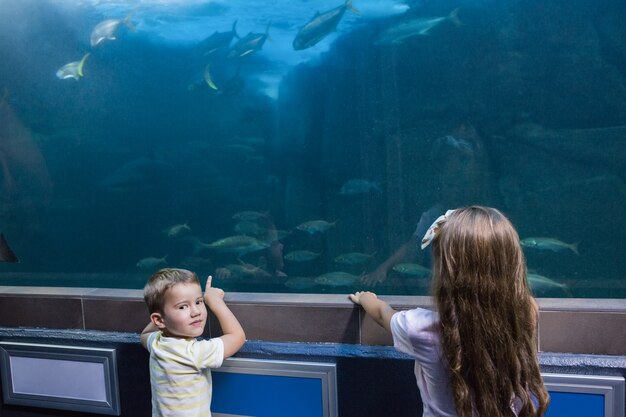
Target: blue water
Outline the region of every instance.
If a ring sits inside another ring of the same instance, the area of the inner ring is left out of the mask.
[[[0,5],[0,230],[21,262],[0,264],[0,285],[24,285],[141,288],[153,271],[164,266],[184,267],[217,277],[216,282],[229,291],[343,293],[365,287],[360,277],[373,271],[412,237],[420,218],[424,224],[448,208],[469,204],[493,205],[508,214],[523,238],[538,237],[561,243],[549,248],[525,247],[532,287],[539,297],[626,298],[626,261],[621,244],[626,237],[626,144],[626,28],[626,5],[618,1],[430,1],[354,0],[355,12],[346,9],[335,30],[324,34],[315,45],[298,51],[292,45],[299,31],[316,16],[346,6],[340,1],[173,1],[88,1],[4,0]],[[397,269],[389,269],[375,290],[387,294],[428,294],[429,274]],[[236,57],[237,36],[218,52],[207,51],[202,42],[216,32],[229,32],[234,25],[238,38],[263,37],[262,47]],[[116,39],[90,45],[90,34],[104,19],[117,19]],[[80,77],[60,79],[56,71],[88,54]],[[207,246],[236,234],[257,239],[243,248]],[[429,268],[429,255],[412,247],[402,261]],[[241,221],[232,217],[243,211],[255,211],[258,217]],[[413,34],[402,39],[401,33],[411,23]],[[313,231],[298,225],[318,220]],[[350,253],[352,262],[335,260]]]

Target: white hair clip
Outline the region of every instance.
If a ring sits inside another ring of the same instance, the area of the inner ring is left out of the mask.
[[[431,243],[438,233],[442,224],[447,220],[448,216],[456,210],[447,210],[446,213],[438,217],[428,229],[425,234],[421,242],[421,249],[424,249]]]

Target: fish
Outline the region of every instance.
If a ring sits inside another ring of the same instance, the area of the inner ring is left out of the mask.
[[[257,274],[261,269],[260,267],[249,264],[243,263],[241,264],[227,264],[224,268],[228,269],[231,273],[228,279],[239,279],[248,276],[253,276]]]
[[[439,139],[446,145],[454,148],[459,151],[467,154],[471,154],[474,152],[473,147],[470,142],[465,139],[456,137],[451,135],[447,135]]]
[[[263,213],[255,211],[247,210],[243,211],[242,211],[235,213],[232,217],[232,219],[240,221],[249,221],[253,222],[262,219],[266,219],[268,215],[268,213]]]
[[[66,64],[57,70],[56,74],[57,78],[61,79],[65,79],[72,78],[78,81],[82,77],[84,76],[83,70],[84,64],[87,59],[90,55],[90,53],[86,53],[79,61],[74,61]]]
[[[136,29],[131,20],[132,12],[122,19],[109,19],[102,21],[95,26],[90,35],[90,43],[93,48],[106,40],[115,40],[117,31],[121,25],[124,25],[134,32]]]
[[[534,273],[527,273],[527,281],[532,290],[538,292],[546,291],[547,290],[558,289],[562,291],[567,295],[572,296],[571,292],[567,284],[560,283],[550,278]]]
[[[187,86],[187,91],[195,91],[199,89],[206,88],[206,86],[214,90],[217,90],[217,86],[214,84],[210,70],[210,64],[207,64],[201,74],[196,74],[191,80]]]
[[[342,185],[339,193],[342,195],[352,195],[368,193],[373,190],[380,193],[382,192],[379,183],[363,179],[351,179]]]
[[[269,247],[269,243],[261,241],[253,237],[242,235],[236,235],[217,240],[203,247],[219,252],[228,253],[237,253],[241,255],[267,248]]]
[[[194,257],[198,257],[197,255],[207,250],[211,249],[213,248],[209,246],[210,244],[204,242],[195,236],[186,236],[182,238],[182,241],[190,245],[193,249],[192,253]]]
[[[294,277],[289,279],[283,284],[288,288],[296,290],[302,290],[311,288],[317,285],[314,278],[308,277]]]
[[[203,55],[206,56],[213,54],[222,50],[228,49],[233,38],[240,38],[236,31],[237,20],[235,20],[230,31],[220,32],[216,31],[208,37],[197,44],[197,50],[203,51]]]
[[[319,253],[314,252],[306,250],[298,250],[287,253],[284,257],[285,259],[292,262],[307,262],[315,259],[321,256],[321,252]]]
[[[235,75],[219,83],[219,88],[213,80],[210,70],[210,63],[205,67],[204,76],[204,80],[209,87],[214,90],[219,94],[225,96],[231,96],[236,95],[243,91],[245,84],[244,78],[240,76],[240,67],[237,68]]]
[[[12,263],[16,263],[20,261],[19,260],[13,251],[10,247],[3,233],[0,233],[0,262]]]
[[[532,248],[540,250],[547,250],[555,252],[559,252],[567,250],[570,250],[577,255],[579,255],[578,248],[578,243],[569,244],[554,238],[544,237],[529,237],[520,241],[520,244],[525,247]]]
[[[309,48],[315,45],[336,29],[337,25],[344,15],[347,9],[356,14],[360,14],[358,10],[352,6],[352,0],[346,0],[344,4],[323,13],[316,13],[298,32],[292,43],[294,50],[301,50]]]
[[[249,55],[262,49],[263,46],[268,37],[270,22],[268,22],[265,33],[256,33],[250,32],[244,37],[239,39],[231,48],[227,55],[227,58],[241,58]]]
[[[203,77],[208,86],[214,90],[218,90],[218,88],[213,81],[210,72],[210,63],[205,66],[204,74],[203,72],[204,76]]]
[[[345,253],[339,255],[334,258],[334,262],[339,264],[348,265],[356,265],[361,264],[367,261],[372,258],[376,254],[368,254],[356,252],[351,252],[349,253]]]
[[[431,274],[431,270],[420,265],[415,263],[400,263],[391,268],[395,271],[403,274],[412,276],[417,277],[429,277]]]
[[[152,270],[166,265],[167,261],[166,259],[168,255],[161,258],[153,257],[147,257],[142,259],[137,262],[136,267],[142,270]]]
[[[315,278],[315,283],[326,286],[336,287],[341,286],[348,286],[353,285],[359,281],[359,277],[355,275],[346,272],[338,271],[326,273]]]
[[[416,18],[404,21],[390,27],[382,31],[375,41],[373,45],[385,45],[398,44],[407,39],[416,36],[430,35],[430,30],[442,23],[449,20],[457,26],[463,25],[458,16],[458,12],[459,8],[455,8],[450,14],[446,16],[426,18]]]
[[[336,221],[331,223],[324,220],[312,220],[299,224],[296,229],[312,234],[321,233],[325,232],[332,227],[338,222]]]
[[[170,226],[162,230],[162,231],[166,236],[170,238],[174,238],[182,236],[187,234],[192,231],[191,230],[191,229],[187,223],[183,223],[185,224],[178,224]]]

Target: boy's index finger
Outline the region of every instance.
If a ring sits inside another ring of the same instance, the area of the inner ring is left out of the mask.
[[[207,279],[206,285],[206,289],[211,288],[212,281],[212,277],[210,274]]]

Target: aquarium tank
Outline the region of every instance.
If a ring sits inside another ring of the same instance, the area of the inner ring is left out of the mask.
[[[228,291],[338,294],[366,288],[388,295],[428,295],[431,281],[430,252],[417,246],[428,226],[448,209],[475,204],[497,207],[516,225],[528,264],[528,282],[537,297],[626,298],[626,44],[626,1],[614,0],[5,0],[0,5],[0,285],[141,289],[151,274],[162,267],[180,267],[214,277],[214,283]]]

